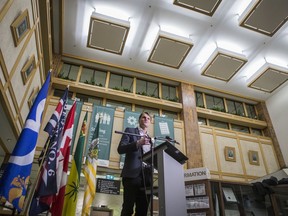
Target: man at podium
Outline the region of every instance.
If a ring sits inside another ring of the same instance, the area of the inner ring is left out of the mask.
[[[124,164],[121,175],[122,179],[122,183],[124,188],[122,209],[121,216],[129,216],[133,215],[134,209],[135,204],[135,216],[146,216],[150,199],[150,195],[146,195],[144,188],[151,186],[151,171],[149,167],[143,163],[142,159],[142,155],[147,152],[152,148],[150,143],[151,139],[147,134],[147,130],[150,125],[151,121],[151,116],[146,112],[142,112],[139,117],[139,126],[135,128],[126,128],[123,134],[120,142],[117,149],[119,154],[126,154]]]

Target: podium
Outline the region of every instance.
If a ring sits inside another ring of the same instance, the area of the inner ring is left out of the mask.
[[[168,216],[183,215],[187,215],[186,204],[185,191],[184,174],[183,165],[188,159],[185,155],[169,142],[167,141],[154,148],[153,155],[153,162],[154,168],[158,169],[158,189],[159,211],[159,216]],[[151,164],[152,160],[151,150],[143,155],[143,159],[146,163]]]

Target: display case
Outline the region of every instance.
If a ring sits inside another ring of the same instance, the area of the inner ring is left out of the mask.
[[[211,207],[213,210],[215,216],[225,215],[242,216],[268,215],[272,215],[273,210],[272,205],[269,194],[264,195],[260,195],[256,193],[253,189],[251,184],[247,184],[243,183],[241,184],[216,181],[210,181],[211,195],[212,204]]]
[[[208,180],[199,180],[197,181],[186,181],[185,184],[185,193],[186,197],[187,215],[190,216],[201,216],[212,215],[211,210],[213,208],[209,208],[211,207],[210,189],[210,185],[208,184]]]

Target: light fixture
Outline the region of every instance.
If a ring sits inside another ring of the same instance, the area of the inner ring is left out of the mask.
[[[166,32],[162,31],[159,31],[158,35],[155,42],[154,43],[153,48],[148,59],[148,62],[154,63],[165,66],[178,69],[181,65],[189,53],[193,46],[190,39],[186,38]]]
[[[93,12],[90,20],[90,24],[88,38],[87,46],[95,49],[112,53],[121,55],[123,51],[126,41],[130,27],[129,21],[122,20]]]
[[[202,71],[202,75],[217,79],[228,82],[243,66],[247,61],[246,57],[244,55],[228,50],[223,49],[216,46],[216,47],[213,52],[206,61],[204,65],[201,70]],[[225,65],[225,67],[222,66]]]

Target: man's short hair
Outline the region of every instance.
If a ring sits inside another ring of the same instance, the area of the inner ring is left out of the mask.
[[[140,121],[140,120],[144,114],[148,115],[151,119],[151,115],[147,112],[142,112],[139,117],[138,121]]]

